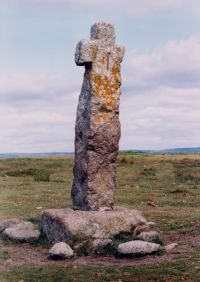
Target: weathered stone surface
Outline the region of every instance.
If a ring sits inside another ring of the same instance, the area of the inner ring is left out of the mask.
[[[160,245],[158,244],[147,242],[142,241],[138,240],[134,240],[136,241],[130,241],[125,243],[119,244],[117,252],[118,252],[118,256],[131,256],[146,255],[154,253],[160,250]]]
[[[124,208],[120,207],[116,207],[111,211],[83,211],[68,209],[53,209],[47,210],[43,212],[42,217],[41,226],[43,231],[47,237],[51,241],[66,241],[72,238],[79,240],[83,240],[88,238],[101,239],[107,238],[105,239],[111,238],[121,232],[133,232],[137,225],[145,224],[146,221],[139,211],[135,210],[131,210]]]
[[[145,232],[149,232],[150,230],[149,225],[143,224],[145,225],[139,225],[135,228],[134,232],[134,236],[137,237],[140,233]]]
[[[73,251],[69,245],[64,242],[60,242],[55,244],[54,244],[52,248],[49,251],[50,258],[55,259],[67,259],[72,258],[74,254],[73,255]]]
[[[16,240],[22,242],[30,242],[35,240],[39,238],[40,233],[39,231],[34,229],[34,225],[30,222],[23,222],[8,228],[4,230],[3,235],[6,238],[12,240]]]
[[[73,208],[81,210],[98,210],[102,207],[107,207],[112,208],[114,203],[114,192],[116,184],[116,168],[115,163],[118,152],[118,144],[120,136],[119,107],[120,88],[121,82],[120,67],[124,54],[124,47],[115,45],[115,35],[114,28],[111,24],[103,23],[97,23],[92,26],[91,31],[91,40],[83,40],[79,42],[76,49],[75,57],[76,65],[85,65],[85,71],[83,84],[78,104],[75,133],[75,150],[74,179],[72,189],[72,193]]]
[[[107,247],[112,245],[113,243],[114,242],[110,239],[97,239],[93,241],[91,245],[91,254],[98,254],[102,251]]]
[[[162,241],[162,239],[159,233],[155,231],[145,231],[147,232],[142,232],[136,237],[140,240],[147,241],[147,242]]]
[[[23,221],[17,218],[12,218],[10,219],[6,219],[2,221],[0,221],[0,232],[2,232],[6,229],[20,223],[21,222]]]

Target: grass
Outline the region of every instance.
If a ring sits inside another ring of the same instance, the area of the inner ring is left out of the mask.
[[[180,276],[186,280],[181,280],[182,281],[196,281],[194,280],[188,280],[187,265],[182,261],[178,261],[170,265],[165,263],[161,269],[157,267],[150,267],[146,266],[144,272],[144,267],[133,267],[129,266],[119,267],[109,267],[103,268],[90,265],[86,266],[69,266],[65,267],[59,266],[55,266],[47,267],[49,266],[40,267],[26,266],[19,268],[14,268],[8,272],[3,272],[3,277],[0,273],[0,278],[5,279],[1,281],[15,282],[16,281],[24,281],[33,282],[37,281],[46,282],[57,282],[55,281],[64,282],[72,281],[83,282],[89,281],[94,282],[114,281],[117,282],[124,281],[128,282],[139,281],[180,281],[179,278]]]
[[[155,222],[157,231],[173,231],[180,233],[183,228],[197,224],[200,220],[200,211],[199,207],[200,197],[200,155],[196,154],[190,155],[148,155],[130,154],[126,152],[119,155],[117,163],[117,177],[116,204],[141,210],[147,219]],[[19,217],[30,220],[36,224],[40,213],[46,208],[63,208],[71,206],[70,193],[72,182],[72,175],[73,157],[63,157],[36,158],[24,159],[0,159],[0,219],[12,217]],[[200,250],[194,249],[188,256],[181,258],[177,261],[157,266],[129,267],[101,267],[83,266],[63,267],[55,265],[50,267],[44,266],[37,268],[30,266],[9,269],[9,271],[3,271],[0,275],[0,281],[121,281],[165,281],[181,281],[180,277],[184,281],[196,281],[200,276]],[[36,244],[47,247],[45,240],[42,236]],[[6,260],[7,254],[0,251],[0,261]],[[109,255],[116,248],[114,244],[113,250],[107,250],[104,255]],[[145,280],[147,276],[149,280]]]

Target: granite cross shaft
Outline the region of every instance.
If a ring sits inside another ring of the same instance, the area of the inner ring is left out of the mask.
[[[85,66],[85,70],[84,79],[78,105],[77,112],[75,132],[75,160],[73,172],[74,178],[71,194],[74,209],[85,210],[113,209],[114,201],[114,192],[116,185],[116,160],[118,152],[118,145],[120,137],[119,105],[121,78],[120,67],[124,54],[124,47],[115,45],[115,33],[113,25],[102,22],[94,24],[91,28],[91,40],[81,40],[76,47],[75,61],[78,66]]]

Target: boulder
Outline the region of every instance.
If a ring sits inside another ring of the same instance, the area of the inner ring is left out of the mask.
[[[146,232],[141,232],[137,237],[137,239],[149,242],[162,242],[162,239],[159,233],[155,231],[144,231]]]
[[[117,251],[117,256],[121,257],[124,256],[139,256],[153,254],[159,251],[161,246],[158,244],[147,242],[145,242],[140,240],[136,240],[134,241],[130,241],[119,245]]]
[[[40,235],[40,233],[39,231],[34,229],[34,225],[30,222],[23,222],[18,224],[17,224],[8,228],[4,230],[3,235],[6,238],[12,240],[16,240],[22,242],[30,242],[38,239]]]
[[[57,242],[62,241],[66,241],[72,239],[78,241],[88,239],[109,239],[118,234],[122,232],[128,232],[132,233],[137,226],[142,224],[145,225],[146,221],[139,211],[120,207],[116,207],[110,211],[83,211],[68,209],[51,209],[47,210],[42,213],[41,227],[43,231],[46,235],[49,240]]]
[[[69,245],[64,242],[60,242],[55,244],[54,244],[52,248],[49,251],[50,258],[55,259],[68,259],[72,258],[74,254],[73,255],[73,251]]]
[[[2,232],[6,229],[22,222],[23,221],[17,218],[12,218],[10,219],[6,219],[2,221],[0,221],[0,232]]]

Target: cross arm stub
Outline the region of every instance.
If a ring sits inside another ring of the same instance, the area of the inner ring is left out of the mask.
[[[75,63],[79,66],[83,66],[89,63],[91,63],[95,61],[98,49],[97,44],[95,40],[81,40],[77,45],[75,55]]]

